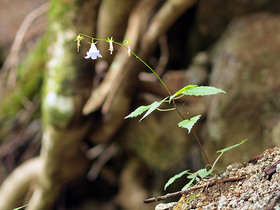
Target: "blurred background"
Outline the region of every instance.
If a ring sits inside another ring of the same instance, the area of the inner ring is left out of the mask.
[[[172,93],[187,85],[208,85],[223,89],[228,93],[205,97],[184,97],[177,101],[178,110],[188,119],[199,114],[203,115],[193,129],[201,142],[211,163],[218,157],[216,151],[237,143],[244,139],[250,139],[243,145],[223,155],[217,166],[221,173],[228,163],[245,162],[269,148],[279,145],[280,133],[280,2],[263,0],[222,1],[190,0],[82,0],[78,1],[68,0],[35,0],[18,1],[0,0],[0,137],[0,210],[9,210],[28,203],[25,209],[83,210],[100,209],[108,210],[123,209],[154,209],[156,204],[143,204],[144,199],[180,190],[187,182],[186,178],[179,180],[164,192],[163,187],[169,178],[187,168],[194,172],[207,164],[193,135],[176,125],[182,120],[176,112],[155,112],[139,123],[140,118],[123,120],[125,116],[138,107],[161,100],[169,94],[147,67],[132,55],[128,57],[126,48],[114,44],[114,53],[110,55],[108,43],[101,41],[96,42],[102,58],[85,60],[84,56],[90,47],[90,39],[84,38],[78,53],[74,39],[80,33],[99,38],[113,37],[117,43],[129,39],[131,49],[151,66],[163,80]]]

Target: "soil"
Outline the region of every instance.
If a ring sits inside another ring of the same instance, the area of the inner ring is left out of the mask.
[[[274,148],[272,149],[268,149],[262,154],[252,159],[247,164],[233,164],[228,166],[225,172],[218,176],[214,176],[208,179],[204,179],[200,181],[195,185],[192,188],[187,194],[183,194],[180,200],[172,205],[172,207],[165,208],[160,206],[168,206],[159,204],[156,209],[160,210],[165,209],[171,209],[175,210],[186,209],[260,209],[280,209],[280,189],[279,185],[280,177],[280,148]]]

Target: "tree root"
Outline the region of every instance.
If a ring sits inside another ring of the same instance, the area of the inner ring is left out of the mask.
[[[15,170],[13,172],[3,183],[0,189],[0,210],[5,210],[14,208],[22,205],[25,197],[31,189],[32,185],[35,184],[35,183],[38,178],[39,171],[41,170],[41,160],[38,158],[34,158],[29,160],[20,166]]]

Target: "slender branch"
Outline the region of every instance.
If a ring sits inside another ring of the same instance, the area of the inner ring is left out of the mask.
[[[277,166],[280,162],[280,160],[277,160],[277,161],[265,169],[265,171],[264,171],[266,175],[270,176],[274,174],[276,171]]]
[[[279,193],[270,205],[267,204],[267,208],[265,209],[269,210],[273,210],[277,203],[278,203],[280,199],[280,195]],[[268,202],[269,203],[272,199],[272,197],[271,197]]]
[[[275,188],[277,189],[270,190],[261,194],[262,195],[264,195],[272,192],[279,191],[280,191],[280,188]]]

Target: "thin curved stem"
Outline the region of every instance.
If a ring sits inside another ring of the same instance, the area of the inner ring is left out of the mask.
[[[191,131],[199,145],[201,150],[202,151],[205,158],[207,162],[207,164],[211,165],[209,160],[203,147],[198,138],[196,134],[192,129]]]
[[[163,109],[157,108],[158,111],[163,111],[161,112],[170,111],[177,110],[175,108]]]
[[[142,62],[157,78],[159,80],[166,90],[169,96],[171,96],[172,95],[170,91],[162,80],[154,70],[142,59],[136,54],[132,51],[130,51],[135,57],[136,58]],[[78,35],[84,36],[91,39],[99,41],[103,41],[108,42],[110,41],[107,39],[94,38],[88,35],[84,34],[80,34]],[[129,49],[126,45],[122,43],[116,42],[112,40],[113,43],[124,47],[127,49]]]
[[[191,131],[191,132],[195,138],[197,142],[198,143],[201,150],[207,163],[207,164],[211,165],[209,160],[203,147],[195,132],[192,130]],[[175,102],[175,101],[174,97],[172,100],[174,107],[177,112],[181,117],[184,121],[185,119],[185,118],[180,112]]]
[[[225,152],[222,152],[216,159],[211,168],[211,169],[215,169],[214,168],[217,162],[223,154]]]

